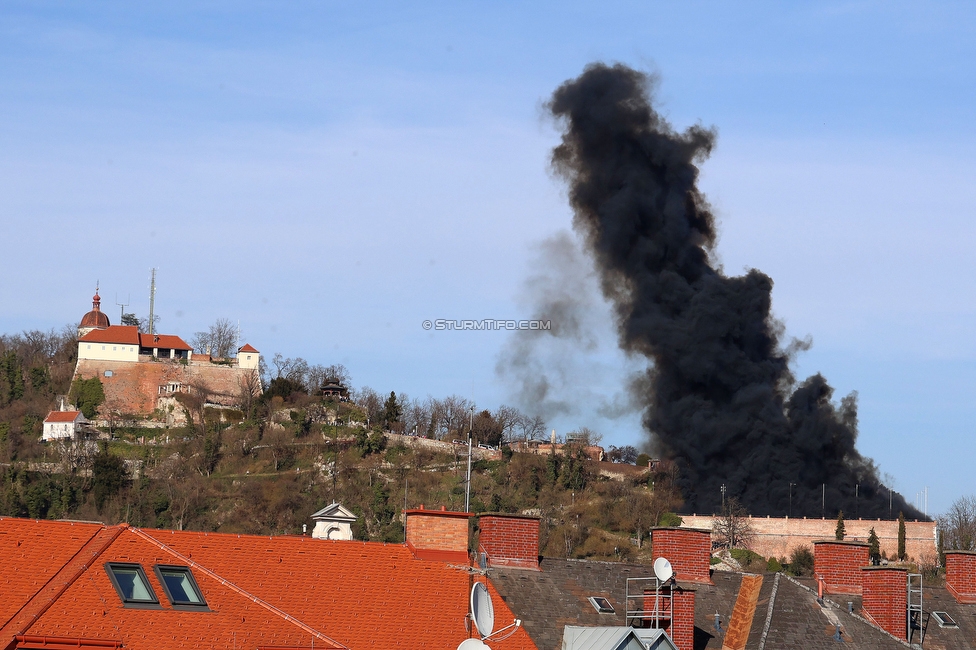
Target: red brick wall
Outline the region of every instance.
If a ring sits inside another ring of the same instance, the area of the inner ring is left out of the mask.
[[[479,519],[480,536],[479,544],[488,556],[489,566],[514,567],[538,570],[539,538],[539,519],[532,517],[523,517],[499,515],[482,515]]]
[[[421,555],[428,556],[432,559],[437,559],[437,555],[424,554],[423,551],[447,553],[442,559],[456,559],[467,558],[468,546],[468,523],[469,513],[450,512],[445,510],[425,510],[422,505],[419,509],[406,511],[406,543]]]
[[[750,530],[749,549],[765,557],[788,558],[795,547],[810,547],[814,541],[833,538],[837,519],[818,519],[774,517],[749,517]],[[873,527],[879,539],[880,550],[892,559],[897,552],[898,524],[897,520],[863,519],[845,519],[846,540],[866,542]],[[906,551],[909,557],[915,561],[934,564],[937,556],[935,531],[936,522],[906,521]],[[682,515],[683,526],[701,529],[711,529],[718,518],[710,516],[694,515]]]
[[[862,594],[862,574],[861,569],[869,565],[869,545],[865,543],[841,541],[819,541],[814,543],[815,562],[814,567],[814,576],[824,581],[825,593],[852,594]]]
[[[959,603],[976,604],[976,552],[966,551],[945,551],[946,588]]]
[[[905,568],[889,567],[865,567],[861,569],[863,586],[862,606],[865,613],[880,627],[891,634],[902,639],[907,638],[907,572]]]
[[[672,594],[673,602],[672,622],[667,631],[678,650],[694,650],[694,626],[695,592],[688,590],[674,590]]]
[[[652,532],[652,550],[654,558],[663,557],[670,561],[677,580],[712,584],[710,577],[711,531],[707,530],[684,528],[654,528]]]

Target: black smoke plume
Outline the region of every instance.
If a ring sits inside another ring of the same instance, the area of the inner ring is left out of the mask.
[[[889,489],[881,485],[873,463],[856,451],[857,421],[856,394],[833,403],[833,390],[819,373],[797,384],[790,370],[791,356],[804,344],[782,345],[783,327],[771,314],[772,279],[755,269],[740,277],[727,277],[711,262],[717,227],[710,206],[697,187],[698,165],[710,155],[717,134],[699,125],[678,134],[652,107],[653,78],[625,66],[597,64],[556,90],[547,108],[563,127],[562,141],[551,157],[556,172],[568,181],[575,228],[596,263],[603,293],[614,307],[621,347],[648,359],[643,421],[648,432],[679,465],[686,512],[718,512],[723,486],[754,514],[834,517],[840,509],[849,517],[889,517]],[[915,519],[923,516],[895,493],[891,510]]]

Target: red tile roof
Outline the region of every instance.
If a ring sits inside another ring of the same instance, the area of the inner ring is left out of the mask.
[[[0,621],[11,619],[0,631],[0,648],[7,647],[15,635],[121,643],[127,648],[234,647],[252,650],[265,647],[311,647],[347,647],[353,650],[398,648],[456,648],[467,636],[465,618],[472,581],[481,577],[467,567],[416,559],[405,545],[323,540],[300,537],[267,537],[142,529],[0,518],[0,553],[6,567],[0,576]],[[106,561],[141,563],[162,607],[155,609],[124,608],[105,570]],[[173,610],[152,569],[154,564],[189,565],[211,612]],[[536,650],[528,635],[521,628],[509,639],[491,643],[493,650]],[[489,584],[499,628],[515,619],[510,610]]]
[[[0,518],[0,556],[4,563],[4,570],[0,572],[0,622],[5,624],[92,538],[104,527],[98,524],[66,523],[9,518]],[[0,647],[5,646],[10,637],[0,638]]]
[[[112,343],[130,345],[139,345],[139,336],[138,327],[134,326],[115,325],[102,329],[95,329],[84,336],[78,341],[89,343]]]
[[[242,352],[259,353],[257,352],[259,351],[249,344],[246,344],[238,350],[238,352]]]
[[[141,347],[148,348],[176,349],[183,350],[192,350],[192,347],[176,335],[154,334],[139,333]]]
[[[74,422],[78,417],[82,415],[80,411],[51,411],[44,421],[46,423],[61,423]]]

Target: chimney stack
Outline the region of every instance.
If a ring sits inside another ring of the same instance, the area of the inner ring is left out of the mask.
[[[907,572],[905,568],[890,566],[870,566],[861,568],[863,589],[862,602],[863,613],[879,627],[898,638],[905,639],[907,635]]]
[[[959,604],[976,604],[976,552],[972,551],[953,550],[945,552],[946,588]]]
[[[675,527],[653,528],[651,532],[653,554],[655,558],[664,557],[671,563],[676,581],[713,584],[710,575],[711,541],[711,531],[706,529]]]
[[[406,544],[417,558],[449,562],[468,563],[468,519],[473,515],[469,513],[447,511],[443,505],[440,510],[426,510],[422,504],[419,508],[405,511]]]
[[[539,517],[494,513],[479,516],[479,550],[486,554],[488,567],[510,567],[534,570],[539,570]]]
[[[869,556],[870,546],[865,542],[840,540],[822,540],[814,542],[814,577],[823,583],[824,593],[862,595],[862,569],[870,564]]]

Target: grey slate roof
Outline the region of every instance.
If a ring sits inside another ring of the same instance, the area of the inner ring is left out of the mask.
[[[624,626],[626,577],[651,577],[653,573],[650,566],[630,564],[544,558],[539,571],[494,568],[489,571],[490,580],[511,609],[522,620],[526,630],[540,650],[560,650],[565,626]],[[747,650],[767,650],[801,648],[805,650],[876,650],[907,647],[906,643],[890,636],[870,624],[860,616],[861,598],[838,595],[828,596],[823,606],[817,603],[814,580],[796,580],[783,575],[765,574],[747,646]],[[925,586],[924,601],[926,635],[922,649],[943,650],[976,649],[976,605],[958,605],[943,587]],[[695,650],[721,650],[722,634],[714,626],[716,612],[720,615],[723,632],[727,627],[741,581],[741,574],[716,572],[712,576],[715,585],[696,585]],[[604,596],[615,606],[615,614],[599,614],[586,599],[590,596]],[[959,623],[959,629],[941,628],[930,613],[936,610],[946,611]],[[843,645],[834,640],[837,623],[841,626]],[[853,602],[854,615],[847,612],[847,601]]]

